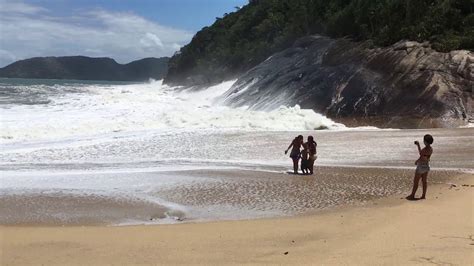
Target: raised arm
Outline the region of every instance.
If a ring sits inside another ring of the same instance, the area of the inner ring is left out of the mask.
[[[422,150],[418,141],[415,141],[415,145],[417,146],[420,157],[421,156],[423,155],[422,152]]]
[[[293,140],[285,151],[285,154],[287,154],[288,150],[294,145],[293,141],[294,142]]]

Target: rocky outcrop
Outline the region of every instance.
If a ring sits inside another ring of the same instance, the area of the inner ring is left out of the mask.
[[[110,58],[93,58],[81,56],[70,56],[66,57],[39,57],[18,61],[0,69],[0,77],[17,78],[46,79],[65,79],[88,80],[128,81],[145,81],[151,78],[156,79],[161,79],[166,75],[169,58],[165,57],[161,58],[147,58],[139,60],[126,64],[119,64],[114,60]]]
[[[337,40],[320,36],[309,36],[298,40],[292,47],[274,55],[239,77],[238,80],[224,96],[224,102],[231,106],[249,106],[253,109],[273,109],[283,105],[299,105],[303,108],[311,108],[336,120],[351,125],[361,125],[366,124],[384,127],[411,128],[432,127],[452,127],[462,125],[473,119],[474,53],[465,50],[442,53],[431,49],[428,43],[402,41],[388,47],[380,48],[372,48],[368,42],[358,43],[343,39]]]

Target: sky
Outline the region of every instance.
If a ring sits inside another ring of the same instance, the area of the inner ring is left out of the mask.
[[[127,63],[131,61],[147,57],[154,57],[171,56],[181,47],[189,42],[195,33],[205,26],[211,25],[217,17],[222,17],[223,13],[233,12],[237,7],[245,5],[249,0],[101,0],[97,1],[87,0],[0,0],[0,68],[18,60],[40,56],[61,56],[82,55],[94,57],[110,57],[121,63]]]

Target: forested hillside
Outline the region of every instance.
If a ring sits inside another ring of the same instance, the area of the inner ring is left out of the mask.
[[[321,34],[336,38],[347,37],[357,41],[367,40],[374,46],[387,46],[404,39],[422,42],[429,41],[433,48],[443,52],[460,49],[474,50],[474,0],[253,0],[247,5],[216,20],[212,26],[204,28],[196,34],[190,43],[184,47],[170,60],[168,74],[166,81],[170,83],[195,84],[203,84],[221,81],[251,68],[264,60],[269,56],[290,46],[299,37],[314,34]]]

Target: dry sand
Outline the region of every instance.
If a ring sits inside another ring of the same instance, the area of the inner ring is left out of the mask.
[[[180,264],[273,264],[402,265],[418,264],[435,265],[474,265],[474,174],[465,174],[451,179],[459,186],[439,185],[429,187],[428,200],[408,201],[395,197],[375,200],[362,207],[347,207],[310,215],[287,218],[166,225],[109,227],[104,226],[68,227],[46,227],[24,226],[1,227],[1,246],[0,253],[2,265],[83,265]]]

